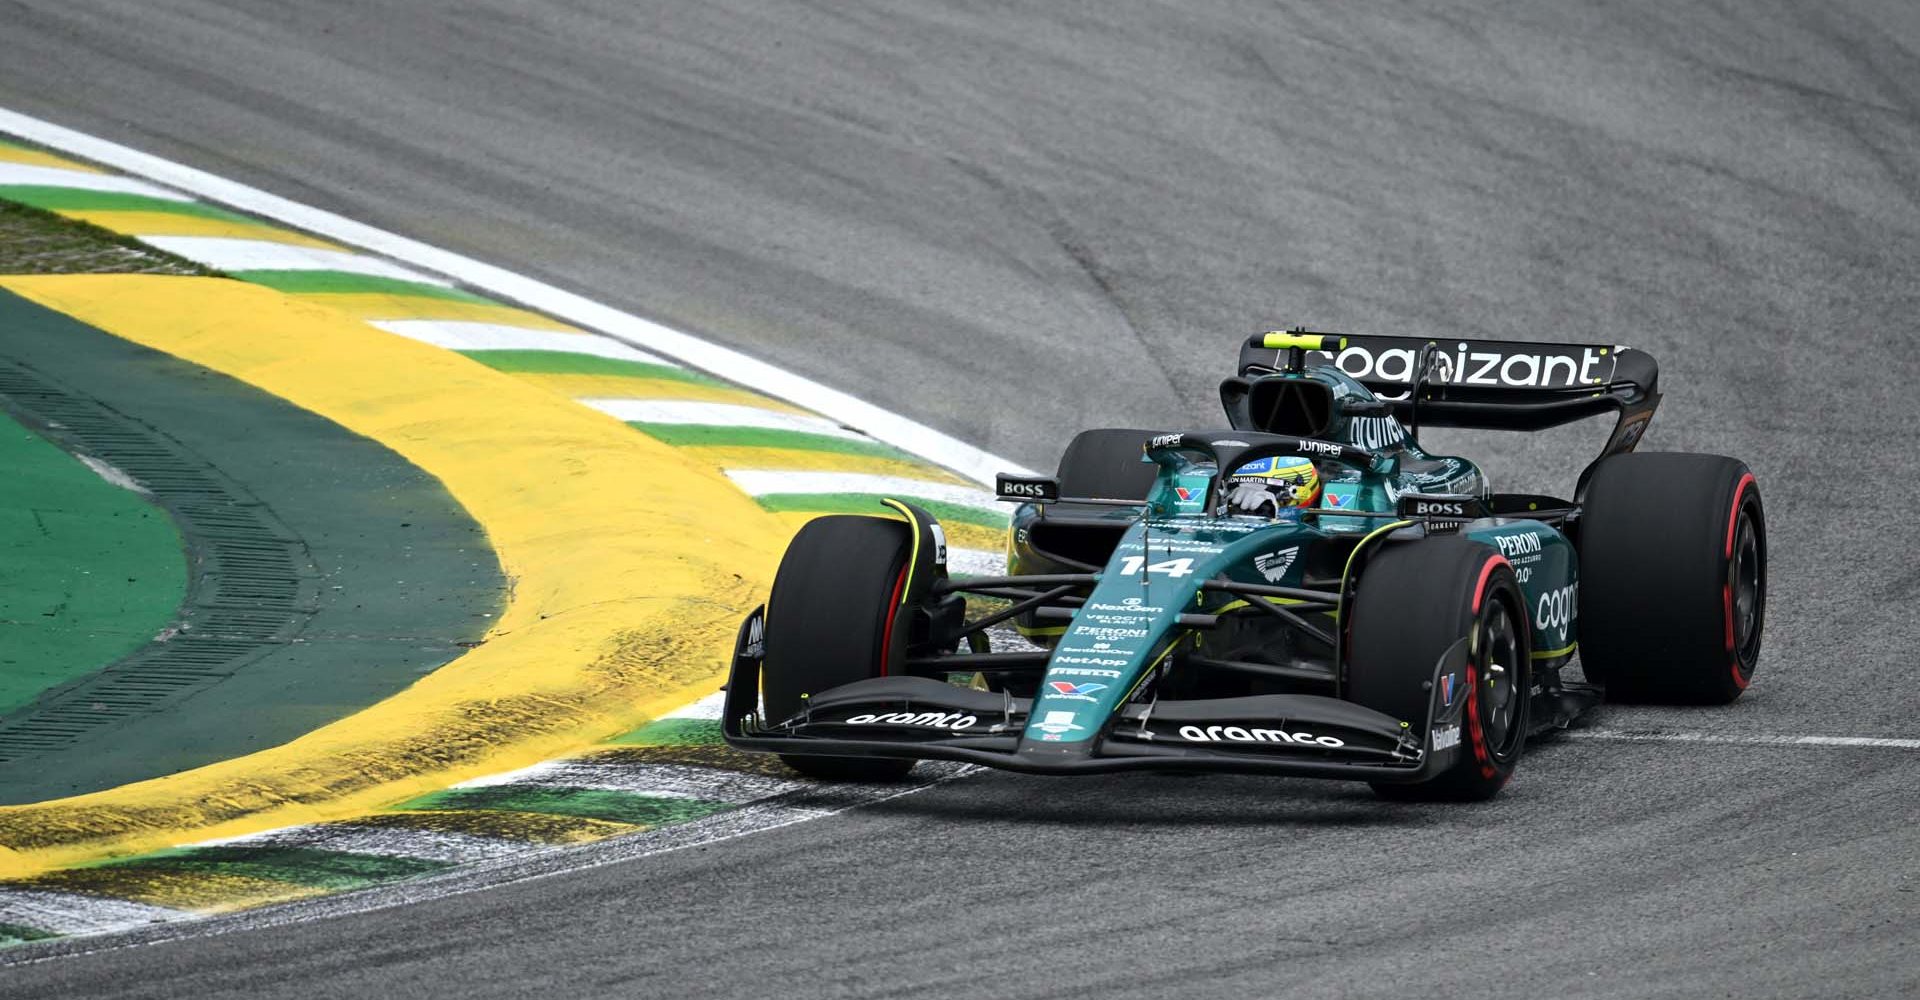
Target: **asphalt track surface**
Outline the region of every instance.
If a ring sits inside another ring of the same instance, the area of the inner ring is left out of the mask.
[[[1743,456],[1763,483],[1774,544],[1767,646],[1753,690],[1719,711],[1608,707],[1594,729],[1683,731],[1721,738],[1920,735],[1910,665],[1920,581],[1910,503],[1920,380],[1920,7],[1882,2],[1135,5],[478,3],[454,5],[179,0],[140,5],[64,0],[0,6],[0,103],[531,274],[763,356],[1019,460],[1046,466],[1077,426],[1216,423],[1212,394],[1245,331],[1268,321],[1375,332],[1619,340],[1661,358],[1667,400],[1646,447]],[[1448,808],[1383,805],[1359,787],[1260,779],[971,777],[841,816],[718,844],[372,913],[0,968],[0,994],[27,996],[1315,996],[1892,996],[1920,992],[1920,753],[1910,750],[1581,739],[1540,744],[1496,804]],[[1508,488],[1566,488],[1588,434],[1455,436]]]

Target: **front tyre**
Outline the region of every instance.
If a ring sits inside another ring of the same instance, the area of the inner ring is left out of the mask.
[[[1738,698],[1751,681],[1760,650],[1766,595],[1766,541],[1764,513],[1757,481],[1743,463],[1727,457],[1678,453],[1652,453],[1612,456],[1596,466],[1583,500],[1579,547],[1581,570],[1579,601],[1580,656],[1587,679],[1603,685],[1611,700],[1690,704],[1727,704]]]
[[[1384,798],[1407,801],[1482,801],[1494,797],[1512,776],[1524,746],[1528,721],[1530,666],[1527,605],[1511,565],[1492,547],[1460,537],[1445,537],[1391,546],[1367,563],[1356,590],[1348,652],[1350,700],[1416,726],[1426,725],[1433,697],[1431,685],[1436,664],[1463,638],[1469,639],[1468,666],[1460,684],[1464,698],[1460,747],[1451,766],[1433,779],[1419,784],[1376,783],[1371,787]]]
[[[911,528],[903,522],[879,517],[840,515],[817,518],[804,525],[791,542],[777,572],[767,606],[765,632],[766,652],[761,675],[761,693],[766,720],[780,724],[800,714],[807,696],[862,679],[883,676],[904,659],[905,629],[896,627],[912,546]],[[906,759],[781,754],[781,758],[791,769],[812,777],[836,780],[890,781],[902,779],[916,762]]]

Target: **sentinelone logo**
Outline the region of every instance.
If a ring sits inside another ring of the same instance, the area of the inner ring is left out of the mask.
[[[1565,388],[1603,383],[1612,377],[1618,353],[1625,348],[1522,344],[1507,345],[1484,342],[1442,342],[1431,380],[1448,384],[1516,388]],[[1411,384],[1414,378],[1423,341],[1394,338],[1407,346],[1351,346],[1331,357],[1339,369],[1357,380]]]

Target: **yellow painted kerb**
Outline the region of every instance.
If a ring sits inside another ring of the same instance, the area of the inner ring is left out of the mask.
[[[465,779],[546,760],[716,690],[739,618],[764,594],[789,530],[730,485],[719,472],[600,414],[456,354],[374,330],[344,314],[260,287],[223,279],[156,276],[38,276],[0,278],[2,287],[101,329],[241,379],[384,444],[440,480],[486,531],[513,586],[510,603],[485,643],[386,701],[280,747],[167,777],[64,800],[0,808],[0,877],[15,877],[79,861],[361,813]]]

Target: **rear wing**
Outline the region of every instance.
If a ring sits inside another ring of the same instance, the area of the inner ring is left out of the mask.
[[[1391,404],[1395,416],[1411,425],[1529,431],[1553,427],[1587,417],[1617,412],[1620,416],[1600,458],[1633,450],[1659,402],[1657,361],[1643,351],[1623,346],[1368,335],[1326,334],[1297,330],[1254,335],[1241,348],[1239,372],[1245,378],[1329,361]]]

